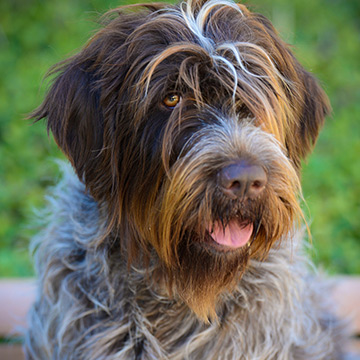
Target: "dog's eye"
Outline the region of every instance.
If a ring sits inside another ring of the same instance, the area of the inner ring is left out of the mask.
[[[179,95],[175,94],[170,94],[164,98],[163,103],[166,107],[170,108],[174,108],[180,101],[181,97]]]

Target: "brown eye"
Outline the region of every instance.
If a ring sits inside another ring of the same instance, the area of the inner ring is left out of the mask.
[[[173,108],[179,103],[180,99],[181,99],[179,95],[175,94],[171,94],[167,96],[166,96],[164,100],[163,101],[164,105],[168,107],[169,108]]]

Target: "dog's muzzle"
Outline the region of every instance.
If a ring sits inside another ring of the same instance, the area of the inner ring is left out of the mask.
[[[267,181],[267,175],[263,167],[248,160],[243,159],[223,167],[218,173],[217,183],[219,188],[228,199],[244,202],[248,200],[254,200],[259,197],[266,187]],[[240,221],[236,218],[231,220],[225,225],[220,221],[214,223],[211,229],[207,229],[213,241],[219,245],[224,246],[230,249],[238,249],[248,244],[252,236],[254,226],[252,222],[246,221]]]

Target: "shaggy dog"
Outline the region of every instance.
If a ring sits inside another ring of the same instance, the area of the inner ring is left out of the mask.
[[[339,325],[330,314],[324,300],[328,295],[311,274],[301,248],[300,170],[302,160],[310,153],[329,108],[328,99],[312,75],[303,69],[266,18],[228,0],[189,0],[178,5],[150,4],[122,7],[107,14],[104,26],[78,54],[56,66],[52,72],[56,77],[43,103],[32,115],[36,120],[45,119],[57,143],[69,159],[77,176],[66,170],[63,182],[54,190],[48,223],[39,240],[36,257],[39,280],[39,294],[31,312],[31,326],[26,339],[27,359],[143,359],[244,359],[248,360],[341,359]]]

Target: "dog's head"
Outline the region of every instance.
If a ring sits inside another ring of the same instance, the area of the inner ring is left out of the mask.
[[[48,127],[95,199],[107,209],[108,228],[118,234],[119,241],[131,260],[147,257],[155,250],[169,284],[201,318],[214,315],[216,302],[222,292],[229,289],[244,270],[250,258],[263,259],[272,245],[290,232],[301,212],[297,201],[300,192],[299,173],[302,159],[311,151],[329,107],[327,98],[314,78],[302,68],[266,18],[228,0],[189,1],[176,6],[160,4],[130,6],[109,12],[106,26],[94,36],[81,52],[57,66],[54,71],[58,74],[44,102],[34,114],[35,119],[47,118]]]

